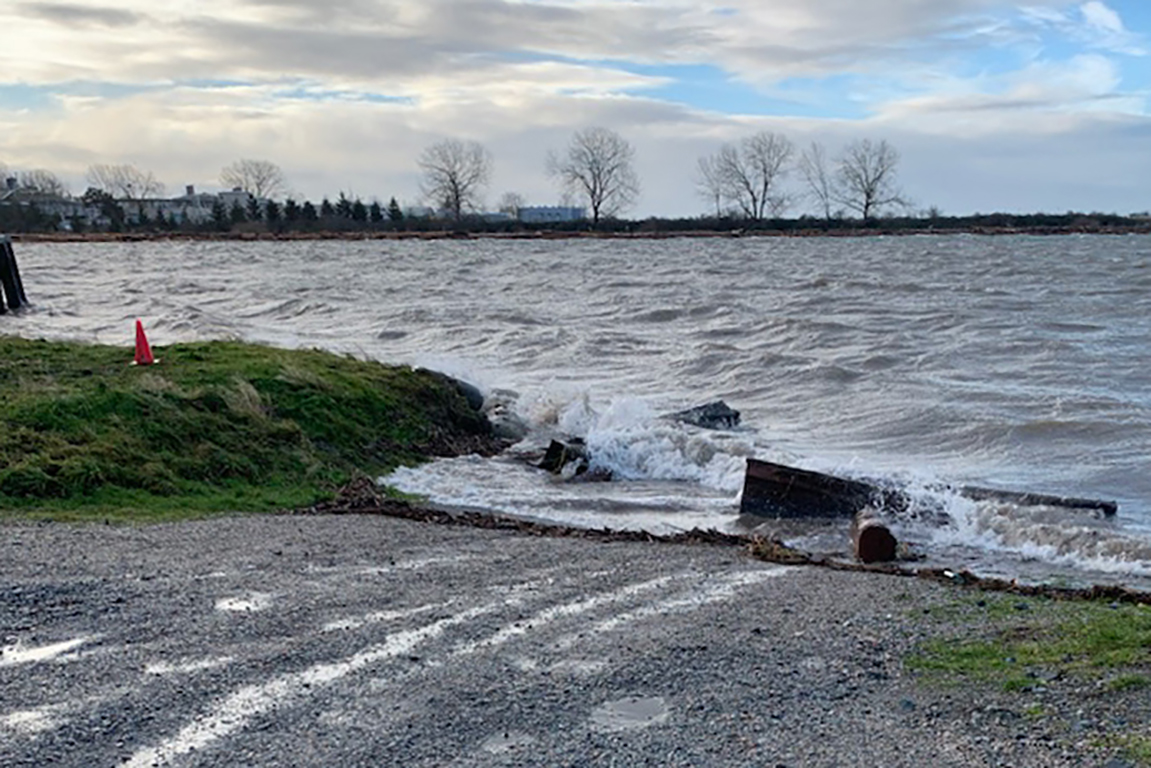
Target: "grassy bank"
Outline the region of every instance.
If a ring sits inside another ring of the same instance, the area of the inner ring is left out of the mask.
[[[131,348],[0,338],[0,508],[11,512],[65,518],[153,519],[226,511],[253,511],[302,506],[331,496],[334,489],[358,473],[373,475],[482,442],[488,425],[469,405],[449,380],[430,372],[360,361],[319,351],[291,351],[235,342],[192,343],[153,348],[159,364],[133,367]]]
[[[1059,601],[1048,599],[986,594],[929,610],[926,621],[943,629],[942,635],[925,642],[904,663],[924,684],[951,687],[975,686],[1014,711],[1036,731],[1055,734],[1068,742],[1088,738],[1091,746],[1122,755],[1126,765],[1151,766],[1151,733],[1147,718],[1147,694],[1151,689],[1151,610],[1150,606],[1088,601]]]
[[[909,667],[936,681],[968,679],[992,684],[1006,691],[1027,691],[1043,685],[1046,681],[1075,678],[1113,692],[1151,687],[1151,607],[1086,601],[1068,602],[1001,595],[986,595],[936,610],[937,618],[967,629],[963,634],[936,640],[924,645],[908,662]]]

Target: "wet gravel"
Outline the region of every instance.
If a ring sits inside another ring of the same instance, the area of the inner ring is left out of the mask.
[[[928,685],[904,669],[905,655],[925,638],[964,629],[924,613],[966,597],[953,587],[913,579],[761,563],[735,548],[539,538],[506,531],[451,528],[380,516],[237,517],[144,527],[15,523],[0,526],[0,761],[3,766],[503,766],[827,766],[877,764],[892,766],[1124,766],[1108,739],[1146,727],[1145,696],[1104,694],[1091,683],[1058,679],[1013,695],[989,687]]]

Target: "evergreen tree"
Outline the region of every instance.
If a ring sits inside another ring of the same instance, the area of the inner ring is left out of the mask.
[[[324,197],[321,203],[320,210],[320,216],[324,218],[335,216],[335,210],[328,198]]]
[[[265,205],[264,212],[264,217],[269,226],[274,226],[279,223],[281,215],[281,210],[279,205],[273,200],[268,200]]]
[[[353,208],[352,201],[347,198],[345,194],[342,191],[335,207],[336,213],[343,218],[352,218]]]
[[[294,199],[288,198],[285,202],[283,208],[284,219],[291,225],[295,223],[299,220],[301,213],[301,209]]]
[[[99,208],[100,215],[108,220],[109,231],[118,232],[123,230],[125,215],[124,209],[115,200],[112,195],[105,191],[94,187],[89,187],[87,191],[82,195],[81,199],[87,206],[95,206]]]
[[[262,214],[258,200],[250,196],[247,207],[247,215],[249,220],[256,222],[260,221],[262,217]]]
[[[394,223],[399,223],[404,219],[404,215],[394,195],[389,202],[387,211],[388,211],[388,219]]]
[[[244,208],[238,201],[234,202],[230,212],[230,218],[233,225],[242,223],[248,220]]]
[[[352,220],[361,223],[366,222],[368,218],[368,209],[358,197],[351,206],[351,216]]]
[[[382,207],[378,201],[373,201],[370,207],[369,212],[370,221],[374,224],[380,224],[384,219]]]
[[[212,209],[212,220],[215,229],[219,231],[227,231],[230,227],[230,223],[228,212],[222,201],[218,199],[214,202]]]
[[[316,221],[318,217],[315,206],[309,201],[305,201],[300,211],[300,218],[306,223],[312,223]]]

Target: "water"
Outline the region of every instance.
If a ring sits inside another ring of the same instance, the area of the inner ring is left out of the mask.
[[[1120,583],[1151,588],[1151,372],[1145,364],[1151,329],[1151,237],[943,237],[862,239],[479,240],[240,243],[27,244],[16,247],[31,310],[0,319],[2,331],[29,337],[80,339],[131,346],[135,317],[143,318],[153,345],[208,338],[237,338],[291,347],[313,347],[443,370],[505,395],[534,429],[527,443],[540,445],[554,433],[585,436],[597,462],[614,471],[616,483],[560,483],[512,458],[450,460],[394,474],[387,482],[441,501],[578,524],[670,531],[697,526],[744,530],[736,515],[746,456],[753,456],[828,472],[898,481],[914,489],[921,502],[946,507],[953,521],[942,527],[904,520],[898,534],[931,559],[996,575]],[[929,489],[943,482],[1118,500],[1121,514],[1111,522],[1049,509],[969,502]],[[741,430],[713,432],[668,422],[659,415],[721,398],[744,415]],[[808,547],[843,548],[845,532],[827,527],[791,534]]]

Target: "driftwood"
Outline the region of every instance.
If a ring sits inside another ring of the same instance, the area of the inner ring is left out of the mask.
[[[372,480],[360,478],[340,488],[336,499],[301,509],[282,511],[288,514],[305,515],[343,514],[380,515],[433,524],[501,530],[526,536],[585,539],[590,541],[742,547],[754,558],[781,565],[821,566],[833,570],[863,572],[924,579],[958,587],[1067,600],[1089,600],[1151,605],[1151,593],[1114,585],[1098,585],[1082,588],[1022,583],[993,578],[984,578],[965,570],[956,571],[940,568],[911,568],[894,564],[865,564],[818,557],[792,548],[775,538],[751,537],[699,529],[668,535],[653,534],[642,531],[582,528],[550,524],[471,510],[454,510],[417,505],[401,500],[385,498]]]
[[[859,510],[869,506],[885,513],[900,513],[910,508],[912,498],[904,491],[860,480],[848,479],[748,458],[740,512],[744,514],[782,518],[809,517],[854,517]],[[1094,511],[1110,517],[1117,513],[1118,503],[1110,501],[1008,491],[970,486],[951,489],[975,501],[1000,501],[1020,505],[1046,505]]]
[[[964,486],[959,489],[959,494],[976,501],[1001,501],[1022,506],[1035,506],[1040,505],[1061,507],[1071,509],[1093,510],[1098,511],[1109,517],[1115,515],[1118,510],[1118,502],[1101,500],[1051,495],[1026,492],[1018,492],[984,488],[973,486]]]
[[[868,483],[748,458],[740,511],[744,514],[782,518],[813,517],[854,517],[858,511],[868,506],[891,511],[902,511],[908,507],[909,498],[904,494]]]

